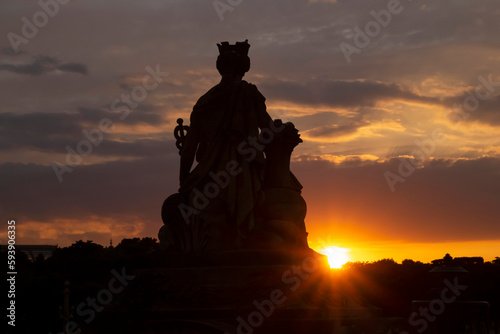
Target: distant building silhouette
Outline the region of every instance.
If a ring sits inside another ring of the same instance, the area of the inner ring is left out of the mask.
[[[438,259],[431,261],[432,264],[438,266],[467,266],[480,264],[484,264],[484,260],[483,257],[457,257],[453,258],[448,252],[443,258],[444,259]]]
[[[484,264],[484,259],[481,257],[457,257],[453,259],[453,260],[456,265],[466,266],[471,265]]]

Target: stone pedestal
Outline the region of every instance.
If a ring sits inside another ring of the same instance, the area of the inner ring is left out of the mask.
[[[167,267],[140,270],[134,273],[136,277],[94,321],[84,333],[220,333],[239,334],[262,333],[335,333],[342,319],[370,318],[371,312],[368,308],[354,305],[342,295],[341,289],[332,281],[325,257],[309,249],[300,251],[277,251],[273,250],[209,252],[201,254],[166,255]]]

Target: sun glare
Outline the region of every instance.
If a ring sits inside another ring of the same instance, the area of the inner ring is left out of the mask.
[[[338,247],[334,246],[330,246],[322,249],[318,251],[320,253],[327,256],[329,265],[330,265],[330,268],[338,269],[340,268],[346,263],[350,260],[348,253],[350,250],[346,248]]]

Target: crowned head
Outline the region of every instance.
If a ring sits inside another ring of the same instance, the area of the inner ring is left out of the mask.
[[[219,72],[223,77],[228,76],[243,77],[245,73],[249,70],[250,66],[250,60],[248,56],[248,51],[250,46],[247,39],[243,42],[237,42],[234,44],[229,44],[229,42],[224,42],[217,44],[219,51],[219,55],[217,59],[216,66]]]

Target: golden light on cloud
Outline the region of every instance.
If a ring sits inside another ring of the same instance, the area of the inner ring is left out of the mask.
[[[331,134],[328,130],[328,127],[310,129],[302,132],[300,137],[307,141],[318,143],[347,143],[362,139],[375,139],[373,138],[383,139],[391,133],[395,135],[403,133],[408,129],[399,122],[390,120],[391,121],[383,121],[373,122],[365,126],[361,126],[352,130],[352,131],[345,133],[335,133],[334,130]],[[324,134],[318,134],[318,130],[323,130],[323,129],[327,130]],[[336,127],[330,127],[333,131]]]
[[[443,97],[449,97],[458,96],[465,93],[469,87],[468,87],[466,82],[452,75],[447,75],[440,73],[441,74],[428,77],[417,83],[413,83],[414,89],[416,94],[424,96]]]
[[[350,257],[348,253],[350,251],[349,249],[335,246],[329,246],[327,247],[322,249],[318,251],[320,253],[327,256],[329,265],[330,265],[330,268],[336,269],[340,269],[346,263],[350,261]]]
[[[340,164],[344,162],[355,161],[383,161],[377,156],[369,154],[353,155],[344,155],[322,154],[319,155],[305,155],[299,156],[293,159],[293,161],[317,161],[322,160],[332,162],[336,164]]]

